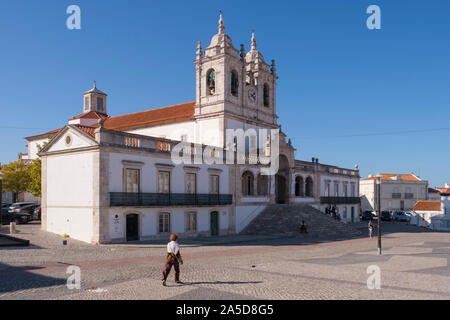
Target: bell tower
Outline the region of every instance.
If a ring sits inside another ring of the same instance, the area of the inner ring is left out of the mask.
[[[243,44],[238,51],[234,46],[231,39],[225,32],[225,26],[222,12],[221,11],[218,26],[218,33],[213,36],[209,45],[206,49],[202,49],[202,44],[198,41],[195,61],[196,69],[196,97],[195,114],[196,128],[195,139],[196,143],[225,147],[226,129],[272,129],[278,128],[276,111],[276,70],[274,60],[271,66],[266,63],[261,53],[257,50],[255,33],[252,33],[251,48],[247,54]]]
[[[220,14],[218,32],[212,38],[209,46],[203,51],[201,43],[198,41],[195,64],[196,66],[196,110],[195,115],[201,117],[219,112],[224,112],[228,107],[227,103],[239,109],[241,102],[243,79],[243,61],[240,59],[238,50],[234,48],[231,38],[225,32],[225,28],[222,11]]]
[[[94,80],[94,84],[93,88],[83,94],[83,113],[93,112],[97,112],[102,114],[107,115],[106,102],[107,94],[106,94],[99,90],[96,86],[96,82]]]

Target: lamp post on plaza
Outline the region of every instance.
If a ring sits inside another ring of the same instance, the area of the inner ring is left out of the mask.
[[[376,180],[377,189],[377,193],[378,197],[377,198],[378,220],[378,254],[380,255],[382,254],[381,239],[381,177],[377,177]]]

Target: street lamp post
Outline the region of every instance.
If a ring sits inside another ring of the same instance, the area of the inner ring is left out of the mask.
[[[377,192],[378,198],[377,196],[378,222],[378,254],[380,255],[382,254],[381,237],[381,177],[377,177],[376,180],[377,188]]]

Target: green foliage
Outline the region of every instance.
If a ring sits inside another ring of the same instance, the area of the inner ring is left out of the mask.
[[[27,166],[29,171],[30,181],[30,183],[28,187],[28,191],[29,191],[36,197],[41,197],[41,159],[40,158],[36,159],[32,162],[32,163]]]
[[[31,181],[30,172],[29,168],[24,162],[20,161],[16,161],[5,165],[1,169],[2,174],[3,172],[2,181],[3,190],[9,192],[13,192],[17,194],[27,191]]]

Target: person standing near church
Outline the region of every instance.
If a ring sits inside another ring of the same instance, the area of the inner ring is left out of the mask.
[[[183,264],[183,260],[181,256],[180,249],[178,242],[178,238],[179,238],[177,234],[172,234],[170,237],[170,241],[167,246],[167,258],[165,266],[163,271],[163,275],[162,282],[163,286],[166,286],[166,281],[169,274],[173,266],[175,270],[175,282],[178,284],[183,284],[180,280],[180,268],[179,266]]]

